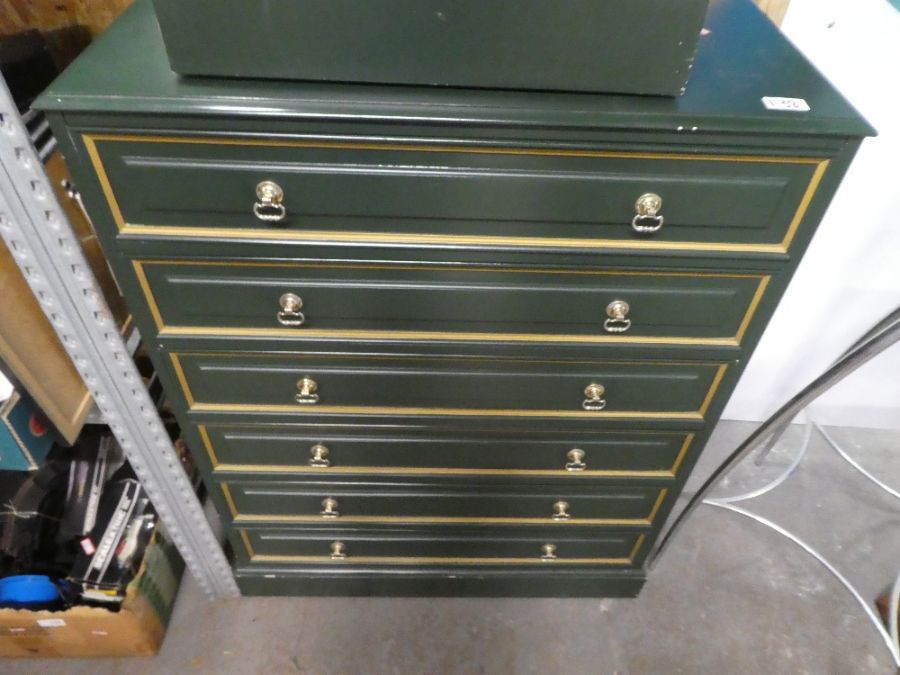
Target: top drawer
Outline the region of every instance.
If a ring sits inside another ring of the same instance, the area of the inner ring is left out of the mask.
[[[829,162],[825,159],[604,151],[539,148],[290,140],[187,138],[90,134],[83,137],[119,229],[134,233],[309,240],[594,248],[604,247],[667,250],[786,252]]]

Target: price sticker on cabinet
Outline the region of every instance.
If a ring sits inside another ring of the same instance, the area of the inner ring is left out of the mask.
[[[763,97],[762,102],[766,109],[770,110],[794,112],[809,112],[811,109],[808,103],[803,98],[775,97]]]

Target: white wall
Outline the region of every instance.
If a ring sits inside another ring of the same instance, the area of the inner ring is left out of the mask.
[[[13,389],[12,384],[6,379],[2,373],[0,373],[0,404],[4,401],[9,398],[12,393]]]
[[[782,30],[879,131],[879,137],[865,141],[723,416],[731,419],[762,420],[822,371],[879,318],[900,305],[900,13],[884,0],[792,0]],[[811,409],[816,419],[827,424],[900,428],[900,345],[897,345],[823,396]]]

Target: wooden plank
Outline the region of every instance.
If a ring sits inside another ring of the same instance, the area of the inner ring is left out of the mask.
[[[0,240],[0,295],[4,299],[0,303],[0,357],[16,380],[24,387],[56,428],[69,443],[75,441],[93,401],[81,378],[61,344],[52,326],[40,307],[6,246]]]
[[[134,0],[0,0],[0,36],[9,35],[30,29],[36,29],[42,32],[51,32],[75,26],[84,26],[93,38],[103,31]]]
[[[786,14],[790,0],[755,0],[757,5],[767,14],[772,21],[778,25],[781,24]]]

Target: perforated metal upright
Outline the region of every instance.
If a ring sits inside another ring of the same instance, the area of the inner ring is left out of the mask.
[[[177,456],[171,442],[124,343],[68,221],[54,193],[5,82],[0,81],[0,233],[90,391],[104,419],[116,437],[152,501],[155,508],[199,585],[211,598],[227,598],[239,595],[232,571]]]

